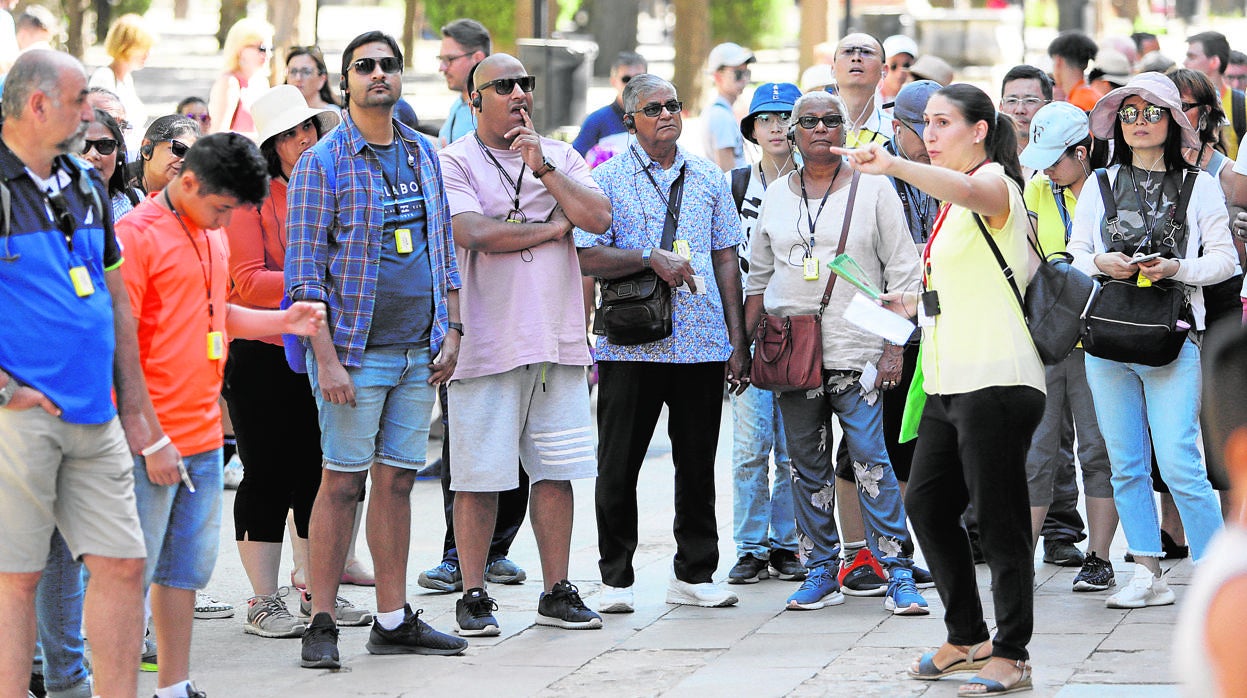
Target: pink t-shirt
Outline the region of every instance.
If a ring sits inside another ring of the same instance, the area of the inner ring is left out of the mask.
[[[590,365],[582,292],[582,276],[572,235],[519,252],[488,253],[456,248],[463,285],[459,293],[460,313],[465,330],[454,379],[465,379],[502,373],[522,365],[546,362],[568,365]],[[522,157],[517,151],[488,149],[507,176],[502,174],[476,137],[469,134],[443,149],[439,154],[451,217],[469,211],[503,221],[514,208],[514,184],[521,171]],[[519,209],[529,222],[547,221],[557,202],[543,184],[525,167],[520,184]],[[568,143],[542,138],[543,152],[559,171],[596,191],[600,191],[582,157]]]

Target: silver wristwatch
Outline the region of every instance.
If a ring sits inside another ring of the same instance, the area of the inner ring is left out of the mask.
[[[4,408],[13,398],[20,386],[14,377],[10,375],[5,385],[0,388],[0,408]]]

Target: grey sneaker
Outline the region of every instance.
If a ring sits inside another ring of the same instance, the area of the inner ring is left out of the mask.
[[[487,582],[494,584],[520,584],[526,580],[526,572],[516,564],[505,557],[501,557],[488,564],[484,575]]]
[[[457,563],[449,561],[444,561],[435,567],[420,573],[417,582],[420,587],[443,592],[462,591],[462,579],[461,572]]]
[[[369,610],[357,607],[350,601],[338,595],[335,604],[335,614],[337,625],[342,626],[365,626],[371,624],[374,618],[373,613]],[[312,613],[311,592],[305,589],[300,591],[300,617],[310,619]]]
[[[467,641],[435,630],[419,618],[423,610],[413,612],[409,605],[405,605],[405,620],[393,630],[386,630],[379,624],[373,624],[366,647],[370,653],[382,655],[397,654],[453,655],[461,654],[468,646]]]
[[[597,629],[602,627],[602,617],[585,606],[576,587],[565,579],[555,585],[550,591],[540,594],[536,624],[570,629]]]
[[[243,628],[246,633],[268,638],[301,637],[306,626],[305,622],[296,619],[289,611],[283,598],[289,594],[289,587],[284,587],[271,595],[257,595],[248,600],[247,618]]]

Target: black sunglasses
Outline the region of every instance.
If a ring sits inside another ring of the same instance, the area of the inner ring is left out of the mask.
[[[116,140],[110,138],[94,140],[89,139],[85,140],[82,150],[82,154],[85,155],[93,148],[101,155],[106,156],[111,154],[116,150],[118,143]]]
[[[828,114],[821,117],[810,115],[799,117],[795,122],[804,129],[810,130],[816,128],[820,121],[825,126],[829,128],[835,128],[841,126],[844,122],[843,116],[839,114]]]
[[[172,154],[178,158],[184,158],[190,148],[190,146],[185,143],[175,139],[169,139]]]
[[[498,95],[508,95],[512,93],[517,84],[523,92],[530,93],[534,90],[536,82],[535,76],[527,75],[516,78],[501,78],[484,83],[476,87],[478,92],[482,92],[487,88],[492,86]]]
[[[392,74],[401,73],[403,66],[401,60],[396,57],[391,56],[378,58],[369,57],[357,59],[350,64],[357,74],[365,76],[370,75],[374,72],[379,63],[383,72],[387,74]]]
[[[634,114],[640,112],[649,117],[653,118],[659,116],[663,109],[666,109],[669,113],[674,114],[679,113],[682,108],[682,101],[672,99],[663,104],[655,103],[648,104],[641,108],[629,113]]]

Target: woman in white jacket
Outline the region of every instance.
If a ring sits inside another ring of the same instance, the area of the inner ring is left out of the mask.
[[[1116,231],[1107,229],[1100,183],[1097,177],[1089,178],[1079,199],[1068,249],[1083,272],[1121,280],[1134,279],[1141,286],[1165,280],[1184,284],[1191,303],[1193,331],[1204,330],[1203,287],[1232,276],[1238,263],[1228,229],[1228,215],[1216,180],[1199,171],[1187,209],[1184,227],[1175,231],[1168,227],[1170,211],[1177,202],[1185,171],[1193,167],[1182,158],[1182,146],[1198,145],[1198,135],[1181,109],[1180,93],[1169,79],[1158,73],[1144,73],[1103,97],[1090,115],[1093,134],[1112,141],[1113,155],[1107,174],[1119,219]],[[1221,526],[1220,504],[1208,481],[1204,461],[1197,447],[1200,382],[1199,347],[1188,337],[1174,361],[1160,367],[1088,356],[1085,370],[1111,463],[1114,497],[1129,548],[1137,564],[1132,582],[1106,601],[1109,607],[1126,608],[1172,604],[1175,596],[1160,576],[1159,560],[1163,554],[1158,516],[1150,484],[1151,459],[1146,445],[1150,432],[1160,470],[1178,505],[1196,561],[1205,554],[1210,539]],[[1161,252],[1163,256],[1142,262],[1132,261],[1135,254]]]

